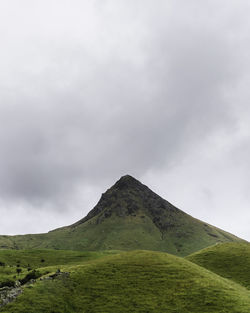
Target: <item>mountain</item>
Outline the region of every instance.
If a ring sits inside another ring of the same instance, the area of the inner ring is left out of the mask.
[[[0,236],[0,248],[11,248],[15,249],[42,248],[81,250],[132,250],[139,249],[165,251],[177,255],[184,256],[219,242],[242,241],[242,240],[231,234],[194,218],[180,210],[159,196],[132,176],[127,175],[122,177],[109,189],[102,195],[100,200],[94,208],[89,212],[87,216],[72,225],[54,230],[46,234],[14,236]]]
[[[17,263],[21,271],[19,278],[21,283],[33,275],[42,279],[32,280],[22,286],[22,293],[12,302],[0,308],[0,312],[19,313],[41,313],[45,312],[70,313],[87,312],[98,313],[102,312],[111,313],[149,312],[160,313],[164,312],[175,313],[179,312],[186,313],[248,313],[250,309],[250,291],[239,284],[224,278],[193,263],[183,258],[160,252],[146,251],[136,251],[124,252],[114,255],[104,255],[97,260],[97,252],[90,254],[88,252],[70,251],[64,254],[65,251],[38,250],[28,251],[9,251],[1,250],[0,259],[5,261],[5,268],[0,267],[0,279],[12,278]],[[28,272],[27,266],[37,269],[35,272]],[[0,295],[5,292],[0,289]],[[58,267],[61,271],[58,274]]]

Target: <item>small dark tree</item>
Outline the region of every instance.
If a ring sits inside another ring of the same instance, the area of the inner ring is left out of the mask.
[[[44,263],[46,261],[43,259],[41,259],[41,263]]]
[[[18,268],[17,266],[16,271],[18,275],[22,272],[22,269],[19,267]]]

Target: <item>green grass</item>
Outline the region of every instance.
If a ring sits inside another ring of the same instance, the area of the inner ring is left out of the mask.
[[[111,255],[119,252],[113,251],[106,251],[92,252],[53,250],[49,250],[45,249],[43,250],[0,250],[0,262],[5,264],[4,266],[0,266],[0,285],[8,281],[15,281],[22,278],[26,275],[32,270],[38,270],[43,274],[47,272],[53,272],[59,268],[64,268],[65,266],[74,265],[91,262],[91,261]],[[21,272],[19,275],[17,272],[17,268],[21,268]]]
[[[162,251],[177,255],[184,256],[199,250],[205,247],[213,245],[217,242],[234,241],[243,241],[238,238],[214,227],[206,224],[184,213],[177,213],[178,217],[173,217],[178,221],[172,226],[162,232],[153,222],[150,216],[140,209],[136,215],[119,217],[114,213],[108,218],[99,223],[97,221],[100,216],[100,214],[82,224],[66,227],[44,234],[16,236],[0,236],[0,248],[17,249],[52,249],[92,251],[107,250],[123,250],[125,251],[139,249],[147,250]],[[165,216],[163,220],[167,220],[171,217]]]
[[[187,260],[165,253],[145,251],[132,251],[105,257],[82,263],[64,265],[63,269],[70,272],[70,276],[49,281],[39,281],[33,285],[25,288],[24,293],[13,302],[2,308],[1,312],[23,313],[58,312],[121,313],[141,312],[160,313],[164,312],[175,313],[208,313],[250,313],[250,291],[243,287],[229,280],[223,278]]]
[[[187,257],[187,259],[193,262],[214,272],[223,277],[228,278],[250,289],[250,243],[223,243],[202,250]]]

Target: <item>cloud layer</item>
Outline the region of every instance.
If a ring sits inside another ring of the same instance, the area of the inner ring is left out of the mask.
[[[118,0],[96,1],[45,1],[35,4],[30,0],[22,0],[22,5],[17,1],[4,1],[0,2],[0,71],[0,208],[4,217],[0,223],[0,233],[19,233],[44,231],[73,222],[87,213],[97,201],[100,193],[112,184],[123,174],[130,173],[191,214],[250,240],[247,222],[250,218],[248,189],[249,155],[249,64],[249,5],[244,1],[210,1],[204,4],[197,1],[122,1]]]

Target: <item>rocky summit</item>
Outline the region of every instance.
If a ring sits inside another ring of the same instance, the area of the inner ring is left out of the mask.
[[[173,220],[176,213],[184,213],[152,191],[146,186],[141,183],[130,175],[126,175],[116,182],[115,185],[102,195],[100,200],[93,210],[91,210],[87,216],[75,224],[76,225],[83,223],[96,216],[98,216],[97,221],[98,224],[103,222],[107,218],[109,218],[114,215],[120,217],[132,216],[136,217],[139,213],[141,218],[145,218],[145,215],[150,218],[160,231],[163,231],[174,226],[170,221]],[[167,214],[169,218],[164,218]]]

